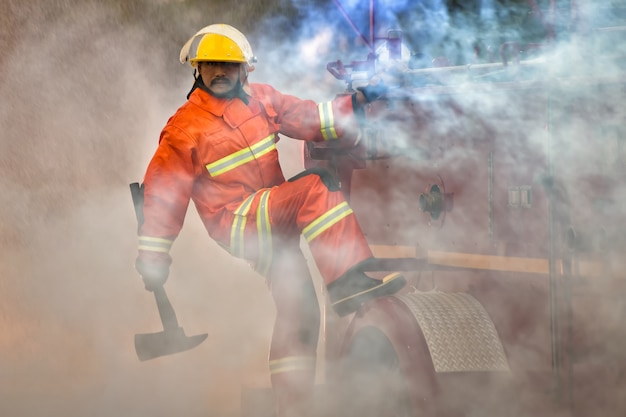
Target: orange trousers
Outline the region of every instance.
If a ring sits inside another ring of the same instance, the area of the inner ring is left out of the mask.
[[[307,242],[318,269],[326,285],[334,281],[355,265],[373,256],[354,214],[348,205],[342,193],[329,177],[324,177],[314,173],[306,175],[306,170],[304,174],[270,189],[269,197],[266,203],[271,225],[272,247],[272,259],[278,254],[277,240],[298,246],[301,233]],[[259,221],[258,206],[262,203],[260,198],[256,198],[248,212],[249,216],[245,228],[244,257],[252,261],[256,261],[259,253]]]
[[[353,213],[345,211],[347,205],[341,191],[321,175],[314,173],[298,177],[271,189],[268,205],[272,236],[272,261],[267,278],[276,307],[276,316],[269,356],[269,363],[272,386],[275,399],[277,417],[305,417],[311,415],[313,404],[312,394],[315,381],[316,355],[320,325],[320,308],[313,282],[307,263],[300,249],[300,234],[304,235],[325,285],[331,283],[356,264],[373,256]],[[253,221],[246,226],[246,254],[253,253],[255,246],[248,243],[255,242],[257,228]],[[337,207],[344,210],[342,215],[333,217],[338,212]]]

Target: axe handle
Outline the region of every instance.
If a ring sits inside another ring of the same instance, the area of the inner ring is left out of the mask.
[[[154,290],[155,299],[163,327],[166,332],[171,330],[175,330],[179,327],[175,312],[163,286],[160,286]]]
[[[162,285],[153,291],[157,305],[162,324],[165,331],[174,330],[179,327],[175,312],[171,303]],[[139,230],[144,221],[143,214],[144,190],[143,185],[136,182],[129,184]]]

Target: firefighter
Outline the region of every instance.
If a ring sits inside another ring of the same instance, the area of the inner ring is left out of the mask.
[[[267,278],[277,311],[270,350],[269,364],[279,417],[298,414],[297,408],[310,393],[314,380],[315,360],[320,318],[319,306],[310,274],[299,244],[301,234],[306,241],[325,284],[332,308],[342,317],[353,312],[371,298],[395,293],[405,285],[405,279],[395,272],[379,280],[369,276],[362,269],[374,258],[352,211],[333,176],[322,169],[307,170],[286,181],[282,173],[276,147],[280,134],[307,141],[330,141],[357,135],[358,121],[355,115],[366,103],[380,97],[374,88],[319,104],[281,93],[269,85],[250,83],[248,79],[256,61],[246,37],[235,28],[222,23],[204,27],[184,45],[181,51],[181,63],[189,62],[194,69],[195,81],[186,101],[168,121],[161,133],[158,146],[147,168],[143,181],[144,200],[143,221],[139,229],[138,255],[135,266],[149,291],[162,286],[168,277],[171,260],[169,252],[182,227],[189,202],[193,201],[209,235],[231,254],[248,260],[259,273]]]

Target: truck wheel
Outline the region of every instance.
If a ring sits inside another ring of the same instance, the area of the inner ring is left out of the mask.
[[[342,362],[342,386],[346,391],[342,402],[345,409],[344,415],[350,415],[366,417],[408,417],[412,416],[406,380],[400,368],[398,357],[390,341],[381,331],[374,327],[365,327],[354,336]]]

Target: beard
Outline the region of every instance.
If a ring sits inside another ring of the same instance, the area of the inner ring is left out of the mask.
[[[202,90],[215,97],[220,98],[224,98],[229,99],[239,97],[247,106],[248,102],[248,98],[243,90],[243,86],[240,80],[238,80],[234,88],[225,93],[215,93],[208,88],[204,83],[201,76],[198,76],[195,80],[193,85],[191,89],[187,95],[187,100],[196,88],[200,88]]]

